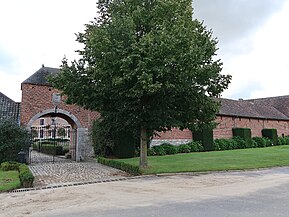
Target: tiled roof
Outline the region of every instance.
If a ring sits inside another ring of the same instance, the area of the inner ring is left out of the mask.
[[[45,85],[50,85],[47,79],[48,76],[57,74],[59,71],[59,69],[57,68],[46,67],[42,66],[42,67],[27,79],[21,83],[24,84],[28,84]]]
[[[220,112],[217,114],[222,115],[240,117],[256,118],[263,119],[285,120],[289,120],[289,96],[283,96],[279,97],[275,97],[258,99],[246,100],[234,100],[222,98],[216,100],[221,102]],[[47,79],[48,76],[57,74],[60,70],[57,68],[46,67],[42,66],[40,69],[22,83],[23,84],[49,85],[50,85]]]
[[[19,123],[20,111],[20,103],[15,102],[2,93],[0,91],[0,121],[6,120],[10,120],[16,123]]]
[[[285,120],[289,120],[289,96],[281,99],[274,100],[270,100],[270,98],[259,99],[251,100],[237,100],[223,99],[219,99],[221,103],[220,112],[219,110],[219,115],[233,116],[238,117],[244,117],[253,118],[266,119]],[[283,103],[286,102],[287,106]],[[267,103],[269,99],[270,103]]]

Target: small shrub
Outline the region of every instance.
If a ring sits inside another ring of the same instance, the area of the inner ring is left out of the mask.
[[[154,146],[150,148],[150,151],[153,156],[162,156],[166,154],[166,153],[163,147],[161,146]]]
[[[142,172],[138,166],[136,166],[122,162],[116,160],[106,159],[108,158],[99,157],[98,159],[98,163],[100,163],[104,165],[110,166],[114,168],[122,170],[133,175],[141,175],[142,173]]]
[[[256,147],[261,147],[259,148],[264,147],[268,147],[273,145],[271,144],[273,144],[271,140],[265,137],[255,137],[251,138],[256,142]]]
[[[178,153],[190,153],[191,151],[191,147],[187,144],[182,144],[178,146]]]
[[[196,141],[192,141],[192,142],[187,144],[190,146],[191,152],[199,152],[204,151],[204,148],[200,142]]]
[[[230,150],[237,149],[238,145],[238,141],[237,141],[233,139],[216,139],[214,142],[214,146],[215,150]]]
[[[247,141],[247,142],[242,138],[237,136],[235,137],[233,137],[234,143],[235,141],[233,148],[231,149],[240,149],[251,148],[251,141],[250,143],[248,138]]]
[[[173,155],[177,153],[178,152],[178,148],[175,146],[169,143],[164,143],[159,146],[162,147],[165,153],[165,155]]]
[[[278,137],[277,144],[278,145],[289,145],[289,137],[287,136],[285,137]]]
[[[16,170],[18,171],[19,169],[20,163],[15,162],[11,161],[12,162],[5,162],[1,163],[1,168],[3,171]]]

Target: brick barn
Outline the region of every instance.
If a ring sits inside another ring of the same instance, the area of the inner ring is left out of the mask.
[[[42,67],[21,84],[22,96],[20,118],[20,124],[30,129],[38,120],[42,120],[46,118],[56,117],[64,119],[67,124],[71,125],[71,129],[77,129],[76,142],[73,157],[76,161],[84,160],[88,157],[93,156],[93,149],[89,137],[89,132],[94,120],[99,117],[99,113],[86,110],[78,106],[65,104],[63,101],[58,105],[56,113],[52,99],[53,95],[61,93],[60,91],[52,88],[47,80],[47,76],[54,75],[59,72],[58,68]],[[289,96],[275,97],[258,99],[244,100],[218,99],[221,103],[221,107],[216,119],[217,125],[213,132],[215,138],[232,138],[232,128],[250,128],[252,132],[252,136],[261,136],[261,130],[265,128],[273,128],[277,129],[278,135],[289,135]],[[169,142],[173,144],[180,144],[188,142],[192,140],[192,132],[188,130],[181,131],[177,129],[173,129],[168,132],[160,132],[159,135],[154,137],[151,145],[156,145],[165,142]],[[11,102],[12,107],[18,105]]]
[[[289,96],[282,96],[278,97],[264,98],[259,99],[241,100],[243,99],[238,100],[224,99],[225,98],[218,99],[221,103],[221,107],[216,119],[217,127],[213,131],[214,139],[223,138],[230,138],[233,136],[232,132],[232,128],[250,128],[252,133],[252,137],[256,136],[260,137],[262,136],[261,131],[266,128],[273,128],[277,129],[278,136],[285,136],[289,135]],[[176,144],[181,144],[192,140],[192,133],[188,130],[181,131],[177,129],[173,129],[171,132],[160,133],[160,137],[155,137],[153,141],[152,140],[153,145],[159,144],[164,142],[168,142]]]

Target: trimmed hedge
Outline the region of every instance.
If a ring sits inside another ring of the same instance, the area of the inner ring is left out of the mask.
[[[210,151],[214,150],[214,146],[213,131],[212,129],[202,129],[204,130],[194,131],[193,134],[193,140],[199,142],[203,145],[204,149],[204,151]]]
[[[278,137],[277,133],[277,129],[262,129],[262,136],[270,139],[274,145],[277,145]]]
[[[242,138],[245,142],[246,144],[242,146],[245,146],[240,148],[252,147],[251,141],[252,143],[251,129],[247,128],[232,128],[233,136],[234,137],[238,137]]]
[[[5,162],[1,163],[1,167],[0,168],[4,171],[15,170],[19,170],[19,167],[21,164],[17,162],[11,161],[9,162]]]
[[[26,165],[25,164],[21,164],[19,167],[19,176],[20,182],[22,187],[26,188],[33,187],[34,176],[33,175],[29,169],[30,168]]]
[[[69,152],[69,147],[65,147],[58,145],[54,146],[54,144],[48,143],[50,144],[42,143],[34,143],[33,145],[33,149],[40,151],[41,153],[44,153],[50,155],[65,155],[65,153]],[[39,144],[41,145],[39,148]],[[40,147],[40,150],[39,149]]]
[[[136,166],[122,162],[115,160],[105,158],[101,157],[98,158],[98,163],[112,167],[118,169],[122,170],[130,174],[135,175],[141,175],[142,173],[141,169],[137,166]]]

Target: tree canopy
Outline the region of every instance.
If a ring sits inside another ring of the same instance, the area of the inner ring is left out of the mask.
[[[217,50],[217,41],[201,22],[192,18],[192,0],[99,0],[97,4],[98,14],[94,21],[86,25],[85,32],[77,34],[77,41],[84,45],[84,49],[79,51],[81,58],[69,64],[65,58],[61,68],[62,72],[52,79],[53,85],[67,96],[67,101],[100,112],[102,116],[113,125],[115,129],[138,129],[141,134],[142,142],[146,143],[147,134],[170,129],[174,127],[194,129],[210,125],[219,109],[219,105],[215,99],[227,88],[232,76],[221,74],[222,62],[214,58]],[[145,149],[146,144],[141,147]]]

